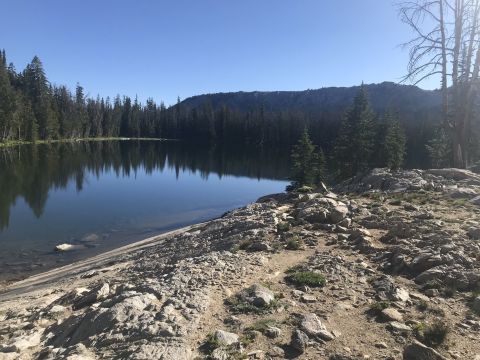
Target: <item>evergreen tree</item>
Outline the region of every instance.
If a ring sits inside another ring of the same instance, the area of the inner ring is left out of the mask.
[[[39,127],[39,135],[41,139],[50,139],[56,137],[58,130],[58,120],[54,113],[52,106],[52,99],[47,79],[43,68],[43,64],[37,56],[35,56],[30,64],[28,64],[24,72],[24,90],[32,104],[32,108]]]
[[[29,100],[22,95],[18,95],[19,103],[18,110],[18,116],[23,124],[23,137],[19,137],[18,140],[25,140],[29,141],[34,142],[38,139],[38,125]]]
[[[10,136],[13,117],[16,108],[16,104],[15,95],[10,83],[10,78],[9,78],[6,66],[6,59],[4,49],[0,54],[0,140],[7,140]]]
[[[88,137],[90,131],[87,112],[83,87],[77,83],[76,87],[75,96],[75,120],[77,131],[76,129],[74,137]]]
[[[373,151],[375,143],[375,115],[370,106],[366,89],[362,84],[351,106],[345,114],[334,148],[334,158],[335,166],[340,177],[349,177],[354,175],[360,171],[366,170],[373,165]]]
[[[449,136],[446,132],[443,127],[438,127],[435,131],[433,136],[426,146],[428,152],[430,157],[431,162],[431,166],[435,168],[448,167],[452,165],[451,162],[452,155],[451,154],[452,148],[451,143],[450,145],[451,140]]]
[[[132,111],[131,100],[129,97],[124,97],[122,113],[121,118],[120,132],[120,136],[124,137],[128,137],[130,134],[131,115]]]
[[[383,153],[385,157],[385,165],[392,170],[397,170],[402,167],[404,162],[406,142],[405,133],[403,129],[400,124],[399,120],[398,115],[390,112],[385,115],[386,128],[386,132],[385,137],[383,144]]]
[[[325,160],[322,151],[318,152],[316,151],[316,147],[311,140],[307,128],[305,128],[303,133],[297,144],[293,148],[291,156],[292,164],[292,187],[297,188],[303,186],[313,186],[319,184],[323,175],[321,172],[325,164],[324,163]]]

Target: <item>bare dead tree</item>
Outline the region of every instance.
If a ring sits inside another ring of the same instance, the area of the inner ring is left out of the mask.
[[[469,159],[468,152],[468,139],[471,129],[474,97],[477,90],[480,67],[480,18],[480,0],[412,0],[399,3],[400,18],[415,32],[415,37],[402,46],[410,48],[407,75],[402,79],[417,84],[434,75],[440,75],[440,87],[442,95],[442,123],[450,137],[452,144],[453,163],[455,167],[466,168]]]

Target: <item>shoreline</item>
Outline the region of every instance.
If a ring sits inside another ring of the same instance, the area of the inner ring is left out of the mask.
[[[98,254],[89,257],[63,266],[57,267],[26,277],[26,278],[8,283],[0,288],[0,302],[8,300],[20,296],[24,293],[40,289],[52,282],[62,279],[63,277],[74,276],[80,273],[90,271],[106,265],[117,257],[153,246],[161,244],[166,238],[193,230],[214,220],[215,218],[205,222],[201,222],[175,229],[153,236]]]

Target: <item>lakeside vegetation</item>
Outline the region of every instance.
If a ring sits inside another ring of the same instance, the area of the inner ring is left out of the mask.
[[[174,139],[149,138],[137,138],[115,137],[99,137],[95,138],[75,138],[63,139],[41,140],[32,141],[20,140],[14,140],[4,141],[0,142],[0,148],[12,147],[22,145],[44,144],[65,143],[74,142],[97,141],[123,141],[127,140],[144,141],[174,141]]]

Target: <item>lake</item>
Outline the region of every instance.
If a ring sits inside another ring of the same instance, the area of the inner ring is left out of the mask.
[[[205,146],[189,146],[176,141],[89,141],[20,146],[0,149],[0,280],[13,280],[87,257],[173,229],[221,216],[224,212],[247,204],[266,194],[283,191],[288,183],[288,154],[270,153],[253,149],[222,149]],[[63,243],[75,245],[75,250],[64,252],[55,251],[55,246]]]

